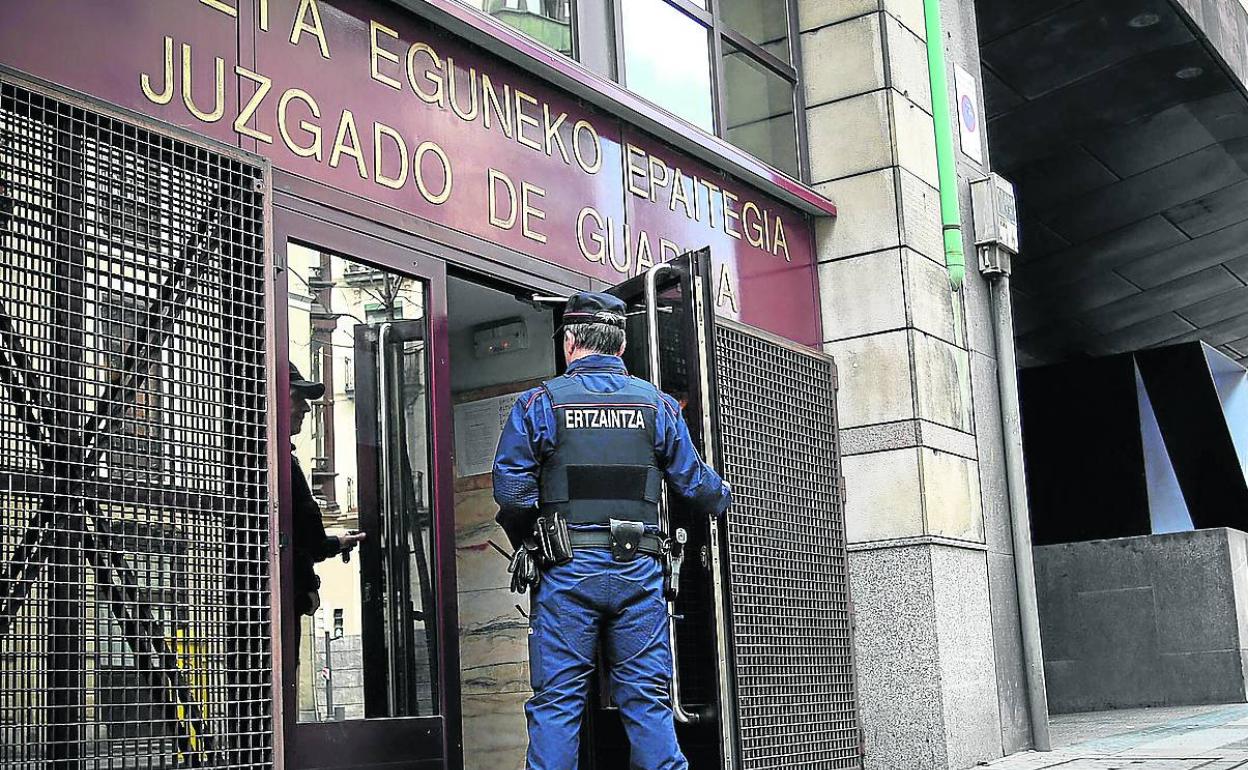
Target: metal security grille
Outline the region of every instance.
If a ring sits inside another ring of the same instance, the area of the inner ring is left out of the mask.
[[[839,452],[837,444],[833,363],[825,357],[720,321],[715,330],[724,471],[733,484],[734,504],[729,513],[727,533],[742,766],[744,770],[778,769],[859,768],[860,761]]]
[[[179,140],[76,102],[0,77],[0,766],[16,769],[264,767],[272,764],[272,665],[270,643],[264,332],[263,169],[243,160]]]

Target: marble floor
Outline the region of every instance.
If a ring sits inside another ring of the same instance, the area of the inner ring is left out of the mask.
[[[1217,706],[1135,709],[1054,716],[1051,722],[1053,752],[1024,752],[987,764],[995,770],[1042,770],[1048,768],[1077,770],[1248,770],[1248,703]]]

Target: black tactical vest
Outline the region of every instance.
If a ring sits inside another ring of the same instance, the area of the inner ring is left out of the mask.
[[[595,393],[584,388],[577,376],[562,376],[543,384],[550,398],[556,424],[554,452],[543,463],[540,481],[540,506],[543,512],[561,512],[571,524],[607,524],[611,518],[656,525],[663,477],[655,456],[656,422],[658,410],[664,408],[656,388],[641,379],[631,377],[624,387],[613,393]]]

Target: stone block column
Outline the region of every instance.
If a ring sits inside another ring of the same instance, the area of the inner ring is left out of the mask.
[[[799,0],[801,51],[813,185],[838,204],[839,217],[818,223],[817,238],[825,350],[837,358],[852,589],[856,611],[861,713],[870,768],[962,768],[1026,747],[1029,739],[996,380],[987,288],[974,269],[968,182],[988,169],[959,154],[959,186],[963,202],[969,279],[960,294],[950,292],[943,257],[934,136],[922,0]],[[955,64],[980,75],[973,5],[969,0],[944,0],[944,20],[951,89]]]

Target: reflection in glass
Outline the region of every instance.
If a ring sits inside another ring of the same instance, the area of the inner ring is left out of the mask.
[[[335,554],[316,562],[319,608],[300,619],[298,659],[299,721],[337,721],[370,717],[423,716],[437,713],[436,645],[432,561],[432,511],[429,481],[429,432],[423,283],[332,255],[289,243],[289,357],[302,373],[326,386],[325,396],[311,405],[302,430],[292,436],[293,457],[306,476],[321,521],[329,537],[362,530],[366,539],[344,560]]]
[[[788,3],[783,0],[718,0],[719,14],[724,23],[773,55],[786,62],[791,60],[789,48]]]
[[[622,0],[625,82],[628,88],[673,113],[709,131],[714,131],[708,33],[701,24],[662,0]]]
[[[793,85],[765,67],[751,56],[725,41],[723,45],[723,71],[724,135],[727,140],[793,177],[799,175]]]
[[[376,550],[362,549],[365,614],[364,674],[366,716],[426,716],[437,712],[437,645],[433,630],[436,608],[431,569],[433,541],[429,480],[429,459],[425,326],[424,320],[391,320],[356,327],[357,379],[369,376],[357,370],[365,366],[376,379],[375,400],[369,394],[356,397],[362,408],[371,399],[376,409],[358,412],[362,454],[370,454],[377,466],[376,495],[361,507],[361,520],[377,527]]]
[[[462,0],[467,4],[483,11],[552,49],[568,56],[572,56],[572,9],[571,0]]]

